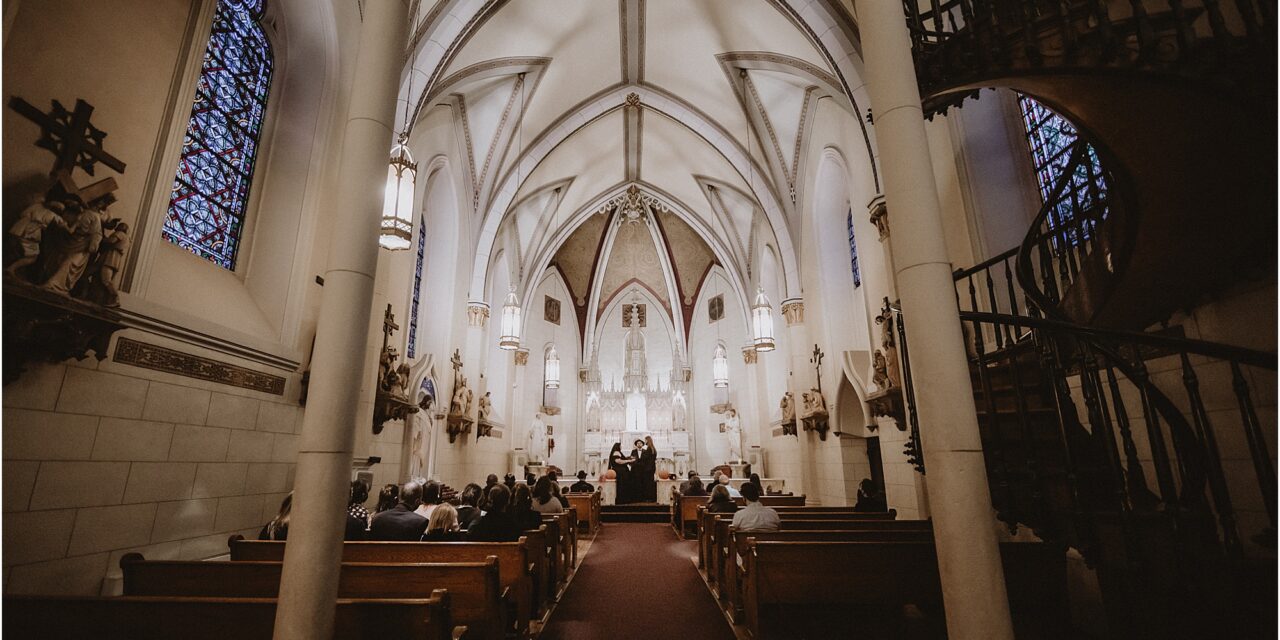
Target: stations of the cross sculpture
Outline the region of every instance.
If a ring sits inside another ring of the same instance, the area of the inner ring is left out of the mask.
[[[384,314],[383,327],[383,342],[379,360],[378,376],[375,394],[373,421],[373,434],[379,434],[387,420],[402,420],[419,411],[419,406],[413,403],[408,394],[411,378],[411,371],[408,362],[401,362],[395,348],[390,345],[390,340],[394,331],[399,328],[392,312],[392,307],[389,303]]]
[[[459,352],[456,348],[450,362],[454,373],[453,393],[447,417],[447,432],[450,443],[454,443],[458,436],[470,433],[471,427],[476,421],[471,417],[474,396],[473,391],[468,387],[466,378],[462,374],[463,363]]]
[[[99,164],[122,174],[127,165],[103,149],[106,133],[90,123],[94,107],[80,99],[70,111],[56,99],[47,113],[15,95],[8,104],[14,112],[40,127],[34,145],[53,154],[53,165],[36,192],[20,195],[20,209],[4,211],[7,232],[4,252],[5,344],[4,383],[15,381],[30,361],[58,362],[72,357],[82,359],[92,351],[99,360],[105,359],[112,334],[123,327],[122,317],[111,309],[120,305],[119,286],[130,244],[130,226],[109,213],[118,185],[113,177],[102,178],[83,187],[77,184],[76,170],[92,178]]]
[[[816,343],[810,361],[815,367],[815,378],[817,382],[817,386],[802,393],[802,401],[799,414],[801,423],[805,431],[817,431],[821,440],[826,440],[826,436],[829,429],[829,418],[824,396],[821,391],[821,364],[826,355]]]

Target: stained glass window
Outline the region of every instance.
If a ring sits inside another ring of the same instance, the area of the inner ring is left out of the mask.
[[[408,334],[407,357],[414,358],[416,354],[416,333],[418,322],[420,291],[423,271],[425,251],[425,217],[421,222],[417,246],[417,251],[412,296]]]
[[[271,46],[260,23],[267,0],[218,0],[209,42],[205,52],[195,98],[184,139],[181,156],[162,233],[166,240],[227,269],[233,269],[243,230],[249,192],[263,124],[273,65]]]
[[[1072,145],[1079,139],[1079,132],[1069,120],[1030,97],[1019,94],[1018,99],[1042,200],[1050,200],[1070,161]],[[1061,194],[1051,210],[1048,221],[1050,228],[1068,226],[1075,220],[1087,217],[1098,219],[1105,217],[1105,210],[1094,212],[1095,207],[1104,206],[1107,187],[1105,175],[1096,151],[1092,145],[1087,145],[1088,161],[1077,168],[1068,187]],[[1073,243],[1078,240],[1072,231]],[[1088,227],[1080,227],[1084,232]]]
[[[850,209],[847,215],[847,220],[848,238],[851,257],[851,269],[855,289],[861,286],[861,278],[855,239],[855,235],[852,214],[852,209]]]

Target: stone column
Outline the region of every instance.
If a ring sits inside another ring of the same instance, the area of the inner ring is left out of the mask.
[[[806,495],[806,503],[812,505],[822,505],[820,482],[817,472],[813,450],[815,435],[804,430],[803,421],[800,417],[803,393],[816,386],[816,379],[809,358],[812,343],[804,321],[804,304],[801,298],[793,298],[782,301],[781,310],[787,327],[790,362],[790,374],[787,387],[792,391],[796,409],[796,424],[801,470],[801,485],[796,492]]]
[[[378,238],[383,189],[393,135],[398,79],[406,44],[407,10],[404,0],[370,0],[366,4],[343,140],[334,209],[329,216],[333,227],[318,319],[308,404],[299,445],[289,540],[286,547],[274,636],[278,639],[311,639],[332,637],[355,429],[369,426],[358,422],[361,379],[367,369],[365,360],[378,251]]]
[[[900,3],[877,0],[856,0],[855,4],[887,203],[893,212],[892,257],[908,335],[918,411],[929,478],[928,486],[949,636],[955,639],[1013,639],[1013,634],[967,362],[942,221],[907,30]]]
[[[763,378],[763,367],[758,366],[759,355],[751,345],[742,347],[742,355],[746,372],[748,395],[754,399],[752,410],[755,415],[754,428],[750,430],[756,434],[754,442],[748,439],[744,458],[753,446],[757,445],[763,450],[771,435],[769,405],[765,390],[765,382]],[[752,471],[765,477],[764,469],[753,467]],[[744,429],[748,428],[744,423]]]

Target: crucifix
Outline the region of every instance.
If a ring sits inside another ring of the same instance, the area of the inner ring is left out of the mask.
[[[89,175],[94,175],[94,166],[99,162],[122,174],[127,164],[103,150],[103,141],[107,134],[89,123],[94,107],[83,100],[77,99],[74,110],[69,111],[57,100],[52,100],[52,110],[47,114],[19,97],[13,96],[8,107],[41,127],[41,136],[35,144],[55,154],[55,163],[49,175],[56,180],[70,176],[73,169],[79,167]]]
[[[813,353],[809,361],[815,365],[815,375],[817,382],[817,389],[821,394],[821,363],[825,356],[823,352],[815,342]]]
[[[393,332],[400,328],[395,322],[391,304],[389,303],[384,314],[383,329],[384,336],[383,351],[385,352],[388,346],[389,340]]]

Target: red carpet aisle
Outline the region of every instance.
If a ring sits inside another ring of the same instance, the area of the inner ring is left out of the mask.
[[[681,639],[734,640],[733,631],[702,581],[689,557],[696,556],[696,542],[679,540],[668,524],[634,523],[612,523],[604,526],[541,634],[541,640],[598,640],[615,639],[676,640]]]

